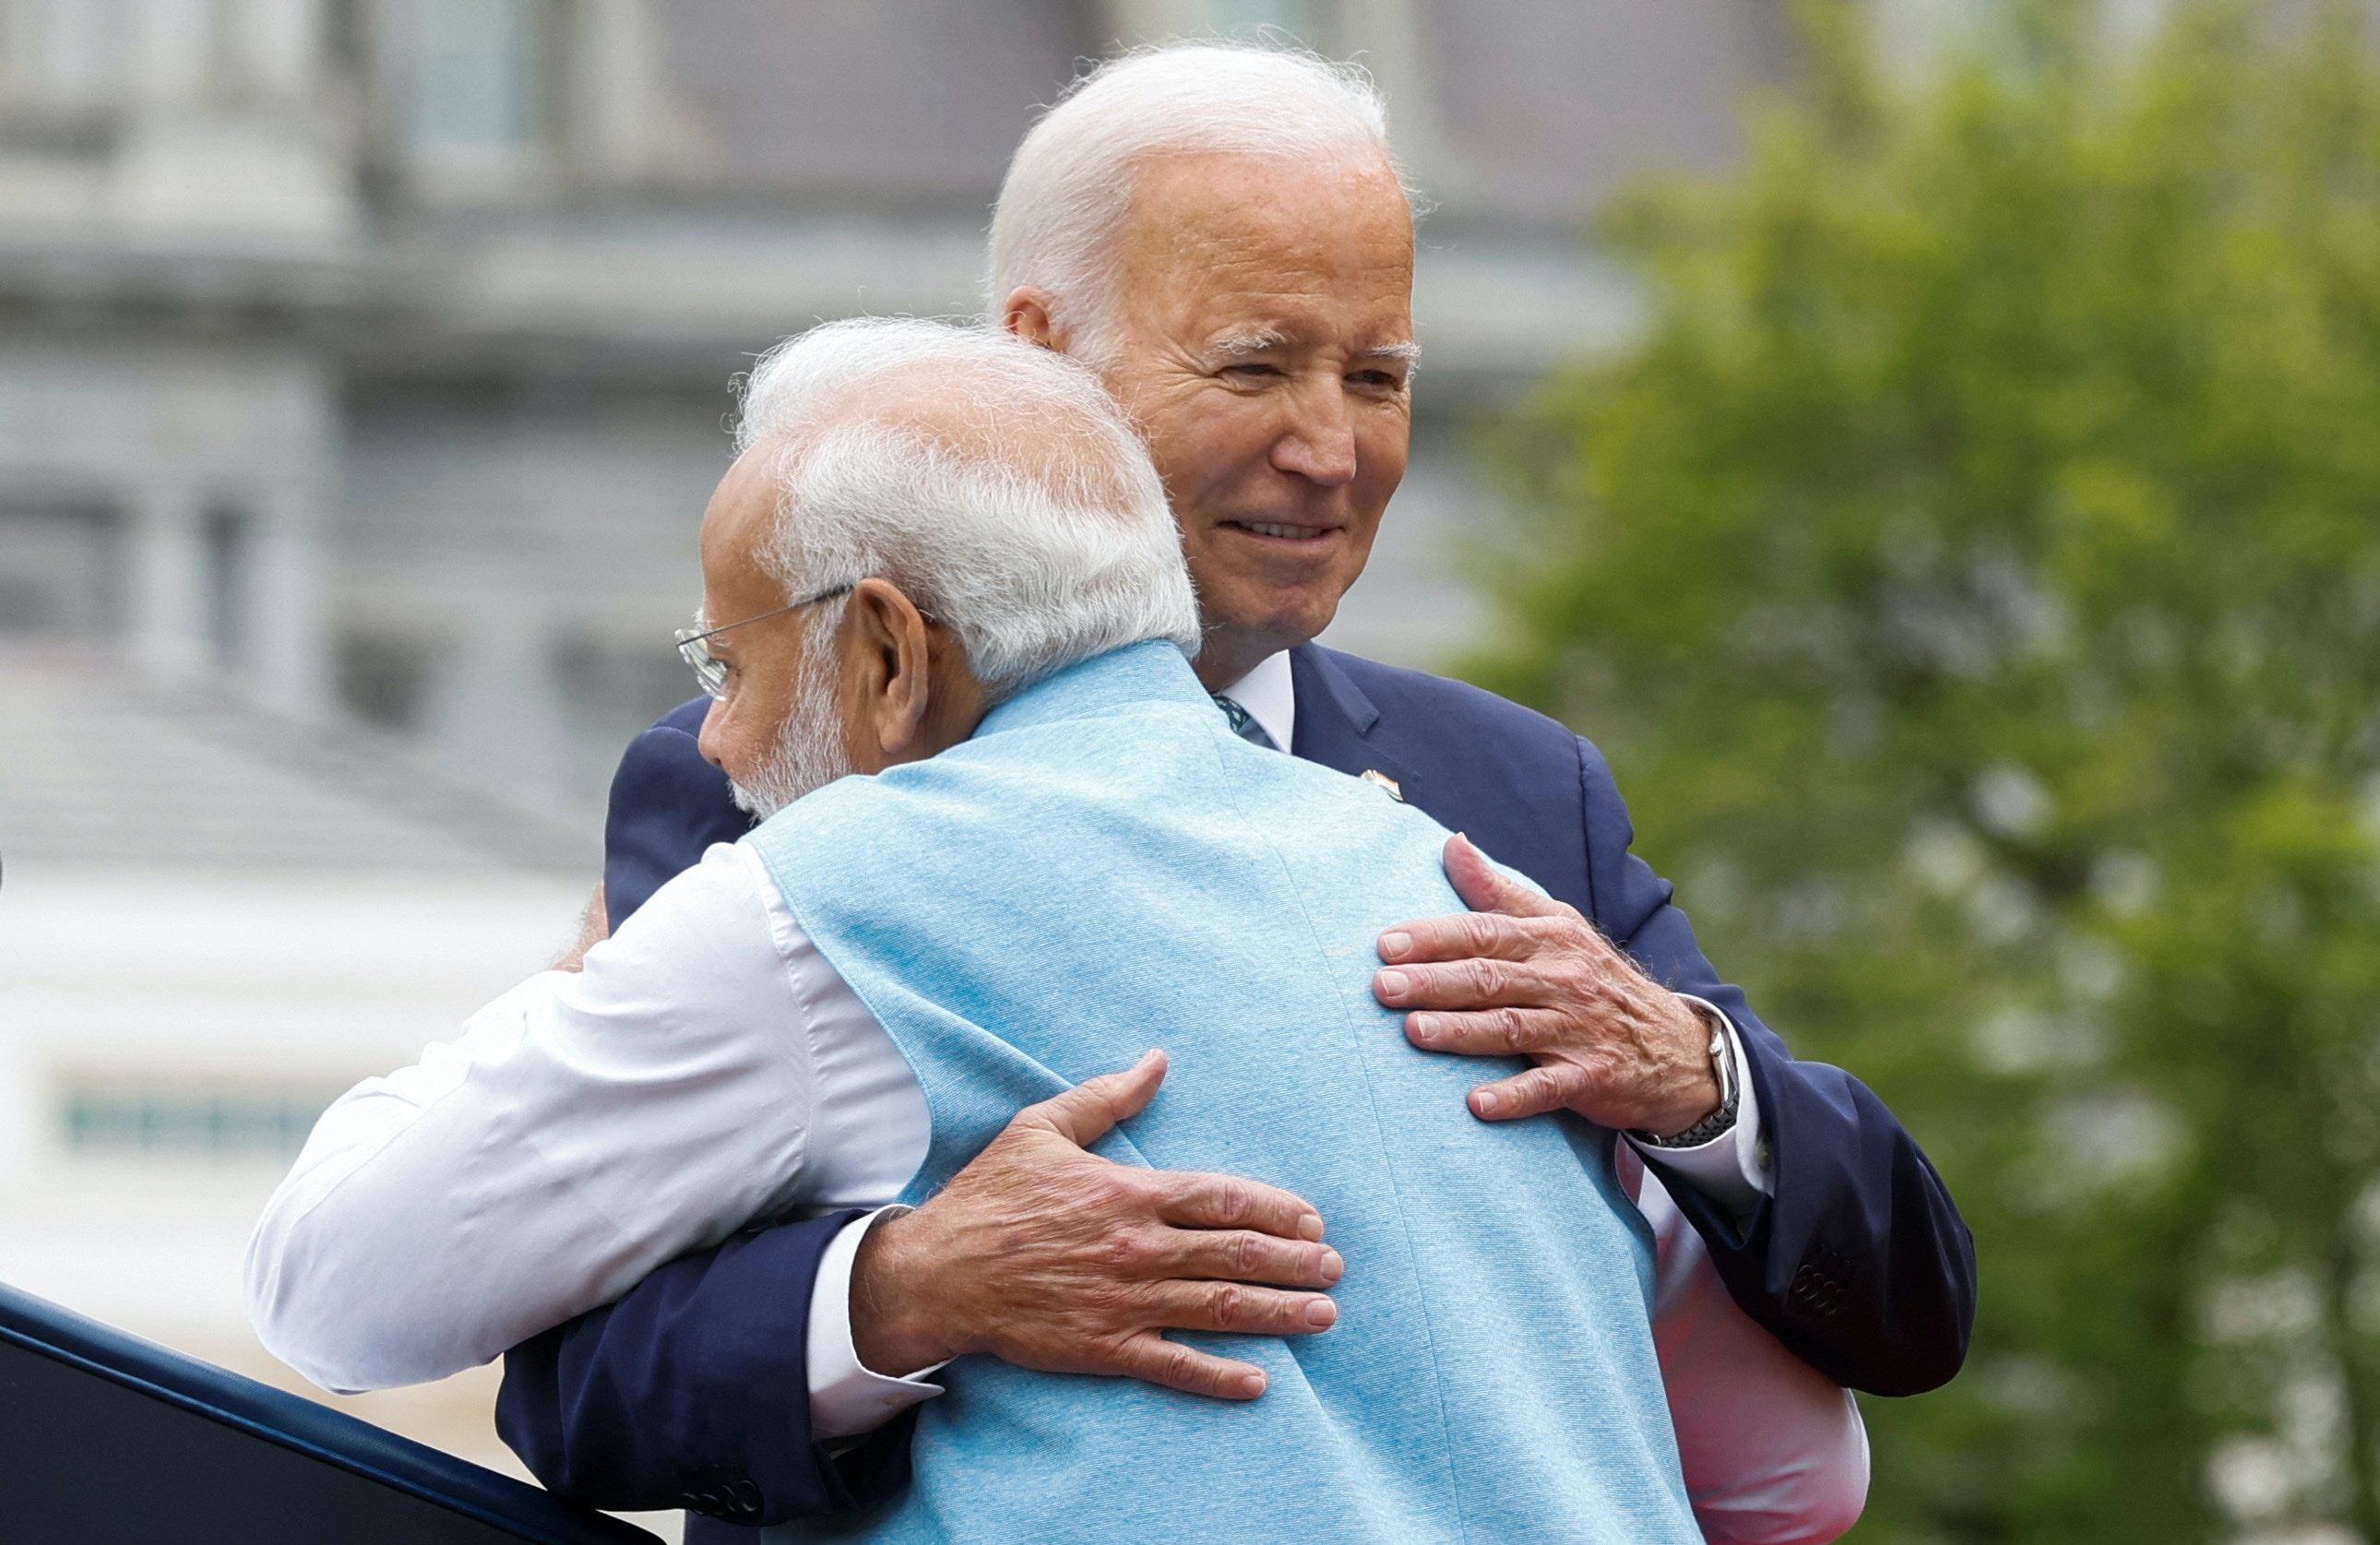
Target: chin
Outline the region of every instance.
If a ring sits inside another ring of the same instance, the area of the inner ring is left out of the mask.
[[[1277,648],[1293,648],[1311,640],[1328,627],[1335,615],[1335,602],[1328,606],[1305,603],[1249,609],[1242,614],[1251,620],[1234,622],[1231,626],[1249,636],[1264,639]]]
[[[1331,564],[1297,564],[1291,573],[1282,573],[1285,564],[1225,567],[1219,575],[1211,565],[1204,578],[1194,572],[1208,628],[1224,627],[1241,635],[1281,641],[1281,648],[1306,641],[1329,626],[1354,575],[1342,579]]]
[[[1327,576],[1296,587],[1276,589],[1267,608],[1284,628],[1295,630],[1307,637],[1319,632],[1332,621],[1346,590],[1353,580],[1353,575],[1342,583],[1336,576]]]

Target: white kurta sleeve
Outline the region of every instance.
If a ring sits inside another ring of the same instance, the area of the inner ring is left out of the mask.
[[[1818,1545],[1849,1530],[1864,1510],[1869,1476],[1869,1453],[1864,1428],[1852,1395],[1797,1358],[1738,1307],[1715,1271],[1701,1236],[1626,1145],[1620,1145],[1620,1173],[1654,1230],[1657,1252],[1654,1335],[1690,1501],[1708,1545]]]
[[[542,973],[479,1011],[452,1042],[431,1045],[415,1065],[362,1083],[327,1110],[258,1224],[247,1255],[246,1286],[252,1324],[271,1352],[326,1389],[349,1392],[429,1381],[488,1361],[519,1341],[616,1297],[665,1260],[710,1244],[793,1198],[802,1174],[813,1107],[812,1050],[794,984],[772,932],[766,878],[740,849],[722,845],[660,890],[614,936],[589,951],[582,973]]]

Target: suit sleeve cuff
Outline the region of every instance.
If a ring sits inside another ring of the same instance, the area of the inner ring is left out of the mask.
[[[853,1437],[873,1430],[909,1407],[943,1393],[942,1386],[925,1381],[941,1363],[897,1380],[865,1369],[859,1360],[850,1322],[850,1280],[856,1251],[868,1230],[879,1220],[910,1210],[901,1206],[879,1209],[850,1223],[837,1234],[821,1257],[811,1300],[807,1336],[808,1392],[813,1441],[822,1442]]]
[[[1758,1105],[1737,1030],[1724,1012],[1707,1001],[1682,993],[1681,998],[1720,1025],[1738,1097],[1737,1120],[1731,1128],[1706,1143],[1688,1149],[1655,1148],[1628,1139],[1668,1177],[1679,1179],[1741,1216],[1753,1213],[1774,1190]]]

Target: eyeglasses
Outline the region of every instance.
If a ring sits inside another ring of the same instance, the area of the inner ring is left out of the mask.
[[[713,700],[724,700],[729,665],[712,655],[706,641],[720,633],[793,612],[846,595],[856,588],[854,583],[844,583],[803,598],[774,611],[701,631],[680,629],[674,635],[677,650],[693,671],[704,693]]]

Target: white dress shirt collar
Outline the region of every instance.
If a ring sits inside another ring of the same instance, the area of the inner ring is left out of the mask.
[[[1278,748],[1286,752],[1293,748],[1296,712],[1293,680],[1288,651],[1269,655],[1241,678],[1222,689],[1219,695],[1233,700],[1270,736]]]

